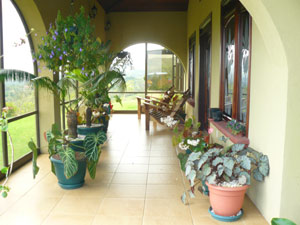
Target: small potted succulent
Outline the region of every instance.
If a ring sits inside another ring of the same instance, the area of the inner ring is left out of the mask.
[[[191,188],[188,192],[190,197],[194,197],[194,193],[195,187],[203,181],[205,181],[209,189],[209,195],[211,206],[210,212],[214,218],[224,221],[232,221],[238,219],[242,214],[242,209],[241,211],[245,193],[250,184],[251,176],[258,181],[263,181],[265,176],[268,176],[269,172],[269,161],[267,156],[241,144],[236,144],[228,148],[210,148],[205,153],[199,152],[192,152],[189,156],[185,165],[185,175],[190,182]],[[181,200],[186,203],[186,194],[184,193]],[[200,192],[203,189],[199,188]]]
[[[245,135],[245,131],[246,131],[245,125],[235,120],[232,120],[227,122],[226,127],[230,129],[231,133],[234,135]]]

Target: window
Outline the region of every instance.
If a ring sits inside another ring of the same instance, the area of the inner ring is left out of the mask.
[[[35,90],[25,81],[6,81],[4,82],[0,82],[0,108],[7,106],[9,109],[7,116],[8,116],[9,130],[12,137],[15,150],[14,155],[14,169],[15,169],[23,164],[31,158],[31,151],[27,146],[27,144],[31,138],[39,145],[37,100]],[[4,35],[0,37],[0,55],[2,56],[0,60],[0,68],[24,70],[31,73],[35,73],[36,69],[31,53],[33,49],[28,29],[19,11],[13,3],[13,1],[7,0],[2,0],[0,3],[0,34]],[[12,159],[10,152],[10,148],[6,133],[2,133],[0,139],[0,169],[3,166],[7,166],[11,163]]]
[[[122,92],[116,88],[110,91],[110,97],[115,111],[132,111],[137,110],[137,105],[136,96],[145,97],[146,94],[160,98],[165,91],[174,85],[176,92],[184,92],[184,81],[185,75],[183,67],[178,57],[170,50],[158,44],[146,43],[141,43],[130,46],[123,50],[130,53],[133,65],[126,67],[125,72],[126,76],[125,77],[127,87],[126,91]],[[116,102],[114,96],[117,95],[122,99],[122,105]]]
[[[224,115],[230,118],[235,119],[243,123],[248,127],[249,115],[249,87],[250,75],[249,71],[250,65],[250,40],[251,18],[249,14],[238,1],[227,1],[222,2],[222,23],[223,27],[222,38],[222,71],[221,84],[220,107],[223,111]]]
[[[189,102],[193,107],[194,105],[195,89],[194,85],[195,81],[195,63],[196,39],[196,33],[195,31],[189,39],[189,88],[192,101],[189,101]]]

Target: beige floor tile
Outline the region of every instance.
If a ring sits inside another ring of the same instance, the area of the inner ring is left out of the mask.
[[[141,164],[148,165],[149,163],[149,157],[142,157],[134,156],[132,157],[123,157],[120,163],[121,164],[133,164],[131,165]]]
[[[253,214],[255,213],[250,214],[246,211],[244,211],[244,214],[242,218],[242,221],[244,221],[244,224],[247,225],[267,225],[269,224],[261,214],[259,213]]]
[[[136,217],[138,216],[121,216],[117,215],[113,216],[97,215],[94,220],[93,225],[142,225],[142,216]]]
[[[116,170],[118,166],[118,164],[114,164],[107,162],[99,162],[99,164],[97,166],[97,172],[98,170],[103,172],[114,173]]]
[[[43,179],[30,190],[29,192],[31,195],[31,193],[37,196],[44,197],[61,197],[67,192],[59,186],[57,177],[51,172]]]
[[[191,210],[191,214],[194,219],[197,219],[199,217],[208,216],[209,214],[208,210],[210,206],[209,200],[205,200],[199,201],[195,200],[191,200],[191,202],[189,202],[190,210]]]
[[[115,184],[111,184],[111,185],[107,193],[106,197],[111,198],[144,198],[145,196],[146,189],[146,185],[131,185]]]
[[[46,215],[50,213],[52,209],[56,206],[61,199],[61,197],[44,197],[32,194],[27,194],[18,200],[9,210],[9,212],[13,212],[17,214],[22,213],[27,213],[31,215],[38,214],[42,215]]]
[[[178,158],[174,156],[164,157],[158,156],[160,157],[150,157],[150,159],[149,164],[154,165],[179,165],[179,160]]]
[[[145,216],[143,220],[143,225],[193,225],[191,218],[171,217],[156,217],[150,216],[152,217],[146,216]],[[204,223],[203,225],[205,225]]]
[[[67,214],[72,215],[72,214],[79,215],[95,215],[97,212],[103,199],[104,198],[90,197],[83,196],[77,195],[79,196],[64,196],[61,200],[55,207],[52,211],[50,215],[63,215]]]
[[[124,157],[133,157],[131,156],[140,157],[149,157],[150,155],[150,151],[140,150],[142,151],[137,151],[133,149],[129,150],[126,150],[123,156]]]
[[[174,165],[149,165],[149,173],[172,173],[181,174],[180,169],[178,164],[178,166]]]
[[[182,177],[182,175],[178,173],[149,173],[148,176],[147,184],[160,184],[179,185],[183,186]]]
[[[85,180],[86,184],[89,185],[100,185],[104,183],[104,184],[106,183],[110,183],[112,181],[114,174],[115,173],[110,173],[102,172],[99,168],[96,172],[96,176],[95,179],[90,178],[89,174],[86,175]]]
[[[120,217],[125,216],[134,216],[138,217],[143,216],[144,204],[144,199],[127,199],[109,198],[105,198],[102,203],[99,210],[98,214],[100,215],[107,216],[116,216]]]
[[[106,194],[108,190],[109,186],[109,184],[105,183],[101,183],[98,185],[90,185],[86,183],[83,187],[77,189],[69,190],[65,193],[65,196],[79,196],[90,197],[103,198]]]
[[[112,184],[144,184],[144,186],[147,182],[147,174],[145,173],[115,173],[115,175],[112,181]]]
[[[30,214],[21,212],[17,213],[12,211],[10,212],[3,214],[5,215],[0,216],[0,224],[7,225],[38,225],[42,224],[43,220],[47,217],[47,215],[43,215],[36,213]]]
[[[150,157],[176,157],[176,152],[174,151],[160,151],[158,150],[159,151],[154,150],[156,151],[151,150]]]
[[[183,204],[179,198],[181,197],[178,197],[178,199],[146,199],[145,210],[144,215],[150,217],[158,216],[159,217],[178,217],[190,219],[188,218],[192,217],[190,215],[190,211],[188,206]]]
[[[72,215],[51,215],[46,219],[42,225],[91,225],[93,221],[94,217],[95,216],[82,215],[74,214]]]
[[[170,198],[177,199],[183,194],[184,190],[183,186],[175,185],[147,185],[146,196],[147,199],[151,198],[155,199],[159,199]]]
[[[116,172],[119,173],[147,173],[148,171],[148,165],[132,165],[124,164],[120,164],[117,169]]]

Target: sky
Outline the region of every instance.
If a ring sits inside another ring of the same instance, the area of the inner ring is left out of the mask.
[[[123,50],[130,52],[133,63],[133,65],[132,69],[135,70],[144,70],[145,68],[145,43],[139,43],[141,44],[137,44],[130,46]],[[160,45],[154,44],[148,44],[147,46],[147,50],[160,50],[164,49],[164,47]]]
[[[4,68],[9,69],[17,69],[22,70],[33,73],[34,72],[33,67],[33,59],[31,54],[30,47],[22,21],[20,17],[12,3],[8,0],[2,0],[3,12],[3,17],[4,51]],[[25,39],[26,43],[20,46],[15,47],[15,43],[21,43],[20,37],[21,38]]]

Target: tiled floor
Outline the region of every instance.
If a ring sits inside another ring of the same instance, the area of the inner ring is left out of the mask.
[[[172,133],[166,128],[159,125],[156,131],[145,132],[144,125],[144,118],[139,122],[136,115],[114,115],[110,123],[108,135],[109,139],[102,149],[103,150],[97,170],[96,180],[92,180],[87,176],[85,186],[79,189],[66,191],[58,186],[56,177],[50,171],[50,164],[47,155],[40,155],[38,163],[41,168],[38,177],[33,181],[30,162],[11,176],[10,183],[11,191],[6,199],[0,198],[0,225],[35,225],[39,224],[46,225],[95,225],[210,225],[227,224],[212,219],[208,213],[209,199],[199,193],[196,198],[191,201],[189,205],[183,205],[180,200],[180,196],[187,186],[179,167],[179,163],[176,157],[176,152],[171,143]],[[240,225],[261,225],[268,224],[250,200],[246,197],[244,205],[245,214],[242,219],[232,224]]]

